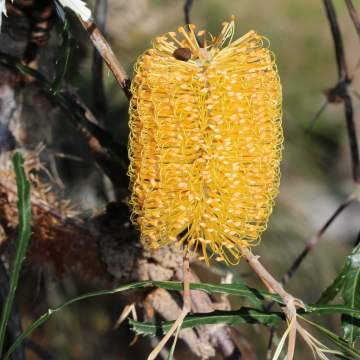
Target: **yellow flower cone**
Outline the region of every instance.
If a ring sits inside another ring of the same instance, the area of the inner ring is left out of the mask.
[[[196,34],[194,25],[189,25],[188,31],[181,27],[177,33],[169,33],[154,40],[152,49],[147,50],[137,61],[131,90],[129,154],[131,163],[129,169],[131,192],[132,220],[138,227],[144,244],[153,249],[169,244],[182,245],[191,250],[202,250],[202,256],[207,262],[211,256],[216,255],[216,259],[236,264],[242,253],[242,249],[255,245],[266,226],[279,185],[279,168],[283,137],[281,125],[281,87],[273,55],[263,37],[252,31],[232,43],[234,19],[223,24],[222,32],[216,37],[209,36],[203,31]]]

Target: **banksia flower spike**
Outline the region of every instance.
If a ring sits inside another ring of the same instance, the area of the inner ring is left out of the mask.
[[[153,249],[169,244],[182,245],[187,249],[202,250],[202,257],[208,262],[209,257],[216,254],[216,259],[236,264],[242,254],[242,249],[255,245],[266,226],[279,185],[279,168],[283,138],[281,124],[281,87],[273,55],[269,49],[267,40],[252,30],[237,40],[233,42],[234,18],[224,24],[220,34],[214,37],[201,30],[196,34],[194,25],[189,25],[187,30],[181,26],[177,33],[171,32],[154,40],[152,49],[146,51],[137,61],[131,90],[129,155],[131,160],[129,171],[131,191],[132,221],[139,227],[143,243]]]

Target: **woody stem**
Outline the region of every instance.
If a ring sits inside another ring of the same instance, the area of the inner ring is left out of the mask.
[[[180,314],[170,329],[153,350],[150,354],[147,360],[154,360],[160,352],[164,347],[173,334],[175,334],[179,327],[181,327],[184,320],[187,315],[191,310],[191,305],[190,282],[190,254],[188,248],[184,248],[183,265],[183,306]]]
[[[189,312],[191,311],[191,303],[190,284],[190,279],[191,275],[190,270],[190,254],[188,249],[184,249],[183,264],[183,309],[186,309],[188,313]]]
[[[295,349],[296,331],[297,327],[296,320],[296,311],[295,300],[292,295],[286,292],[280,282],[277,281],[259,261],[259,257],[255,255],[248,249],[243,249],[242,253],[249,265],[254,271],[270,292],[277,293],[281,297],[283,301],[286,306],[285,314],[288,319],[289,323],[291,327],[289,334],[288,351],[287,359],[289,360],[293,359]]]

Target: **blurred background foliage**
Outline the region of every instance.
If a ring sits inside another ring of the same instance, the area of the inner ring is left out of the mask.
[[[305,133],[306,128],[325,101],[323,90],[336,84],[337,76],[333,44],[323,5],[320,0],[273,0],[269,1],[255,0],[194,0],[190,18],[199,30],[206,28],[216,35],[222,23],[232,14],[236,16],[236,38],[252,29],[269,38],[276,57],[283,88],[284,104],[283,122],[285,134],[280,195],[268,227],[257,250],[265,264],[278,278],[282,275],[309,240],[353,190],[350,158],[343,105],[328,105],[311,133]],[[122,307],[121,299],[114,297],[108,300],[91,300],[66,310],[37,333],[38,340],[58,354],[58,359],[116,359],[143,358],[142,340],[132,348],[127,347],[131,335],[125,325],[117,332],[111,329]],[[183,0],[108,0],[107,36],[118,57],[131,76],[135,59],[150,46],[151,38],[173,30],[184,23]],[[288,285],[288,290],[306,302],[315,302],[320,293],[331,281],[342,266],[356,239],[359,228],[360,205],[354,204],[337,219]],[[96,212],[101,210],[108,198],[102,177],[91,162],[86,149],[66,121],[54,121],[50,144],[53,151],[72,155],[85,159],[81,163],[67,158],[56,160],[56,166],[67,193],[84,211]],[[69,85],[77,89],[87,105],[92,109],[95,96],[91,82],[92,47],[85,33],[74,20],[70,26],[75,39],[66,80]],[[127,142],[128,102],[108,70],[104,68],[104,75],[108,109],[103,119],[104,124],[123,145]],[[360,91],[360,72],[355,69],[360,57],[360,43],[343,1],[334,1],[344,39],[346,56],[353,79],[352,89]],[[56,303],[95,286],[66,279],[56,283],[45,274],[38,285],[46,289],[49,301]],[[247,331],[257,334],[259,358],[263,359],[268,333],[260,328],[247,326]],[[34,314],[40,314],[42,309],[35,291],[34,299],[22,305]],[[52,34],[54,52],[59,44],[60,23]],[[355,120],[357,124],[360,114],[360,99],[354,96]],[[32,284],[24,285],[19,294],[34,293]],[[236,270],[245,276],[249,271],[245,264],[240,264]],[[33,98],[29,98],[28,117],[34,116]],[[311,356],[307,351],[301,354],[301,345],[297,359],[307,359]],[[338,330],[338,322],[330,319],[326,325]],[[220,277],[214,276],[205,280],[220,281]],[[55,118],[65,116],[56,111]],[[252,277],[244,277],[251,285]]]

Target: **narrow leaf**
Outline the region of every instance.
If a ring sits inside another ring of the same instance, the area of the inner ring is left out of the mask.
[[[220,324],[234,325],[251,324],[273,325],[285,319],[283,313],[272,312],[270,313],[255,309],[243,307],[236,311],[216,311],[209,313],[204,313],[187,316],[184,320],[181,328],[183,329],[190,328],[201,325]],[[149,324],[151,323],[143,323],[130,319],[128,320],[134,332],[138,335],[149,336],[160,335],[165,333],[169,330],[174,321],[164,322],[159,325]]]
[[[345,281],[345,277],[347,272],[349,268],[349,264],[346,264],[335,279],[334,280],[331,285],[330,285],[324,290],[319,299],[316,303],[319,304],[327,304],[334,299],[339,292],[340,292],[343,287]]]
[[[248,323],[257,323],[265,325],[270,325],[275,324],[284,319],[284,314],[275,312],[269,313],[256,309],[242,307],[239,311],[218,311],[207,314],[200,314],[189,316],[183,322],[182,328],[192,327],[199,325],[224,323],[230,325],[238,325]],[[33,323],[18,337],[5,355],[4,360],[7,360],[13,352],[24,340],[28,336],[39,327],[45,323],[53,314],[74,303],[90,298],[107,295],[111,295],[131,289],[150,287],[154,286],[169,290],[182,291],[182,283],[169,281],[145,281],[122,286],[109,290],[103,290],[85,294],[69,300],[53,309],[50,309]],[[190,289],[205,291],[209,293],[222,293],[240,296],[248,298],[255,296],[262,301],[266,300],[275,301],[282,305],[281,299],[278,296],[246,287],[244,288],[243,283],[239,286],[235,284],[220,285],[201,283],[192,283]],[[318,305],[308,305],[305,309],[299,310],[299,314],[307,315],[308,314],[332,314],[336,313],[360,316],[360,310],[351,308],[343,305]],[[152,324],[146,324],[140,323],[130,320],[136,332],[145,335],[157,334],[157,331],[167,330],[171,327],[171,322],[165,323],[159,328]]]
[[[11,264],[9,291],[4,303],[0,322],[0,359],[2,354],[4,343],[7,325],[15,297],[16,290],[18,285],[20,273],[28,246],[31,234],[31,217],[30,194],[30,184],[26,178],[24,167],[24,160],[22,156],[19,152],[16,152],[12,159],[16,176],[16,180],[18,197],[18,203],[19,231],[16,243],[16,251],[14,260],[12,266]]]
[[[179,326],[176,331],[174,339],[170,350],[169,355],[167,360],[173,360],[173,357],[174,353],[178,338],[180,331],[182,327],[183,326]]]
[[[99,296],[115,294],[126,290],[150,286],[154,286],[169,290],[182,291],[182,282],[166,281],[145,281],[122,286],[111,290],[102,290],[82,295],[73,299],[69,300],[53,309],[50,309],[33,323],[18,337],[5,355],[4,360],[8,359],[12,353],[24,340],[28,336],[40,326],[44,324],[53,314],[61,310],[67,306],[79,301],[90,298]],[[245,297],[250,299],[255,296],[262,301],[266,300],[271,301],[275,301],[282,304],[282,300],[279,296],[255,289],[249,288],[244,288],[244,285],[228,284],[217,285],[211,284],[204,284],[198,283],[190,285],[191,289],[205,291],[209,293],[220,293]]]
[[[320,332],[333,342],[338,348],[342,350],[343,354],[343,358],[350,360],[360,360],[360,352],[349,344],[346,340],[320,325],[302,317],[303,321],[304,320],[313,326]]]
[[[18,337],[16,339],[7,352],[4,357],[4,360],[9,359],[11,355],[19,345],[23,342],[25,338],[32,334],[36,329],[45,323],[48,319],[61,310],[66,307],[79,301],[100,296],[108,295],[112,295],[118,293],[131,289],[141,288],[150,286],[154,285],[152,281],[145,281],[141,282],[138,282],[122,286],[109,290],[102,290],[89,293],[85,294],[69,300],[58,306],[52,309],[48,309],[48,311],[41,316],[35,321]]]
[[[254,297],[259,301],[274,301],[280,304],[284,304],[280,296],[263,291],[248,287],[245,287],[241,284],[220,284],[198,283],[190,284],[191,289],[204,291],[210,293],[219,293],[231,295],[239,296],[247,298],[251,301],[254,301]],[[168,290],[181,291],[182,289],[182,282],[164,281],[154,281],[154,285]]]
[[[219,270],[224,272],[224,274],[228,273],[231,274],[231,282],[229,283],[224,283],[228,285],[230,284],[232,285],[236,284],[238,288],[248,288],[246,284],[241,277],[238,271],[234,268],[225,264],[226,263],[219,262],[219,264],[217,264],[219,268]],[[253,296],[251,296],[247,297],[247,300],[252,304],[260,308],[262,307],[263,303],[263,301],[258,298],[254,293]]]
[[[319,305],[315,304],[313,305],[307,305],[305,309],[300,309],[297,313],[301,314],[327,315],[336,314],[346,315],[359,317],[360,315],[360,309],[356,309],[345,305]]]
[[[58,91],[66,74],[68,66],[71,50],[71,41],[72,39],[68,21],[65,19],[62,35],[62,42],[57,55],[56,60],[55,71],[55,75],[51,88],[55,95]]]
[[[216,311],[209,313],[197,314],[191,315],[186,317],[182,325],[182,328],[190,328],[201,325],[220,324],[234,325],[249,324],[253,324],[274,325],[285,319],[284,314],[280,312],[266,312],[253,308],[243,307],[235,311]],[[329,305],[323,306],[311,305],[303,309],[298,310],[299,315],[316,315],[343,314],[354,315],[352,314],[360,315],[360,311],[345,306],[337,305]],[[144,323],[129,319],[131,325],[134,332],[139,335],[149,336],[152,335],[161,335],[169,330],[173,323],[172,321],[164,322],[159,325]]]
[[[358,244],[353,250],[351,254],[348,257],[348,269],[346,273],[344,283],[344,287],[342,292],[342,296],[345,304],[351,308],[360,310],[360,244]],[[342,316],[342,323],[344,330],[344,338],[353,344],[359,336],[360,338],[360,316],[354,316]]]
[[[169,290],[180,291],[182,290],[182,283],[180,282],[165,281],[161,282],[157,281],[145,281],[122,286],[111,290],[103,290],[82,295],[78,297],[69,300],[53,309],[50,309],[33,323],[18,337],[5,355],[4,360],[8,359],[11,354],[24,340],[28,336],[39,327],[45,323],[53,314],[61,310],[67,306],[84,299],[100,296],[115,294],[130,289],[154,286]],[[218,285],[201,283],[190,284],[191,289],[205,291],[211,293],[222,293],[240,296],[247,298],[251,298],[254,296],[261,300],[275,301],[279,303],[282,303],[279,296],[249,288],[244,288],[243,285],[229,284]],[[230,324],[232,320],[228,320]]]

